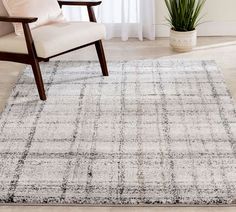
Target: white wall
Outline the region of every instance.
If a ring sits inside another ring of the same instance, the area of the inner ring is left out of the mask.
[[[236,37],[236,0],[207,0],[203,13],[204,15],[205,13],[205,18],[203,19],[204,23],[205,21],[207,22],[198,27],[198,35],[203,36],[214,36],[235,35]],[[169,35],[169,27],[165,26],[166,22],[165,18],[168,14],[166,8],[164,1],[165,0],[156,0],[156,33],[157,37],[164,37]]]

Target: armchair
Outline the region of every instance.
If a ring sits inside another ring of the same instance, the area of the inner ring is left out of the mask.
[[[104,76],[109,76],[102,42],[105,37],[105,29],[103,25],[96,22],[96,18],[94,14],[93,7],[101,4],[101,1],[92,2],[80,1],[58,1],[59,6],[86,6],[88,11],[90,22],[74,22],[58,23],[42,26],[31,30],[28,24],[37,21],[37,17],[8,17],[1,0],[0,1],[0,61],[11,61],[31,65],[33,72],[39,95],[41,100],[46,100],[46,96],[42,77],[39,62],[43,61],[46,62],[51,58],[91,45],[95,45],[99,60],[103,75]],[[10,23],[17,23],[15,22],[21,23],[24,31],[24,36],[16,36]]]

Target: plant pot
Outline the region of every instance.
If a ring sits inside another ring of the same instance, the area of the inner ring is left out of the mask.
[[[196,30],[185,32],[183,32],[175,31],[171,29],[170,34],[170,45],[175,51],[180,52],[186,52],[190,51],[196,46],[197,42],[197,32]]]

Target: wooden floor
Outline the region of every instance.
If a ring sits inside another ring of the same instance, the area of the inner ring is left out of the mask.
[[[158,39],[155,41],[148,41],[140,42],[136,40],[131,40],[127,42],[122,42],[117,39],[105,42],[105,49],[108,60],[123,60],[167,58],[201,59],[214,59],[221,68],[227,84],[227,85],[236,101],[236,37],[210,37],[206,38],[199,38],[198,42],[198,46],[193,52],[178,54],[172,51],[169,47],[168,39]],[[2,206],[0,208],[0,212],[65,212],[137,212],[236,212],[236,207],[177,207],[158,207],[160,208],[150,207],[138,208],[134,207],[130,208],[118,207],[111,208],[109,207],[105,208],[77,207],[35,207]],[[3,109],[11,90],[15,83],[19,74],[24,70],[24,65],[4,62],[0,62],[0,111]],[[97,60],[97,58],[93,47],[89,47],[89,48],[65,55],[55,59],[56,60]]]

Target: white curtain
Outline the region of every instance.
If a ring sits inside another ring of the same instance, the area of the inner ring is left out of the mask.
[[[100,6],[94,8],[98,21],[104,23],[107,29],[107,39],[110,39],[114,37],[119,37],[125,41],[130,37],[135,37],[141,40],[145,38],[152,40],[156,39],[155,38],[155,0],[103,0]],[[87,21],[88,17],[86,7],[64,7],[63,10],[66,17],[70,20],[74,20]]]

